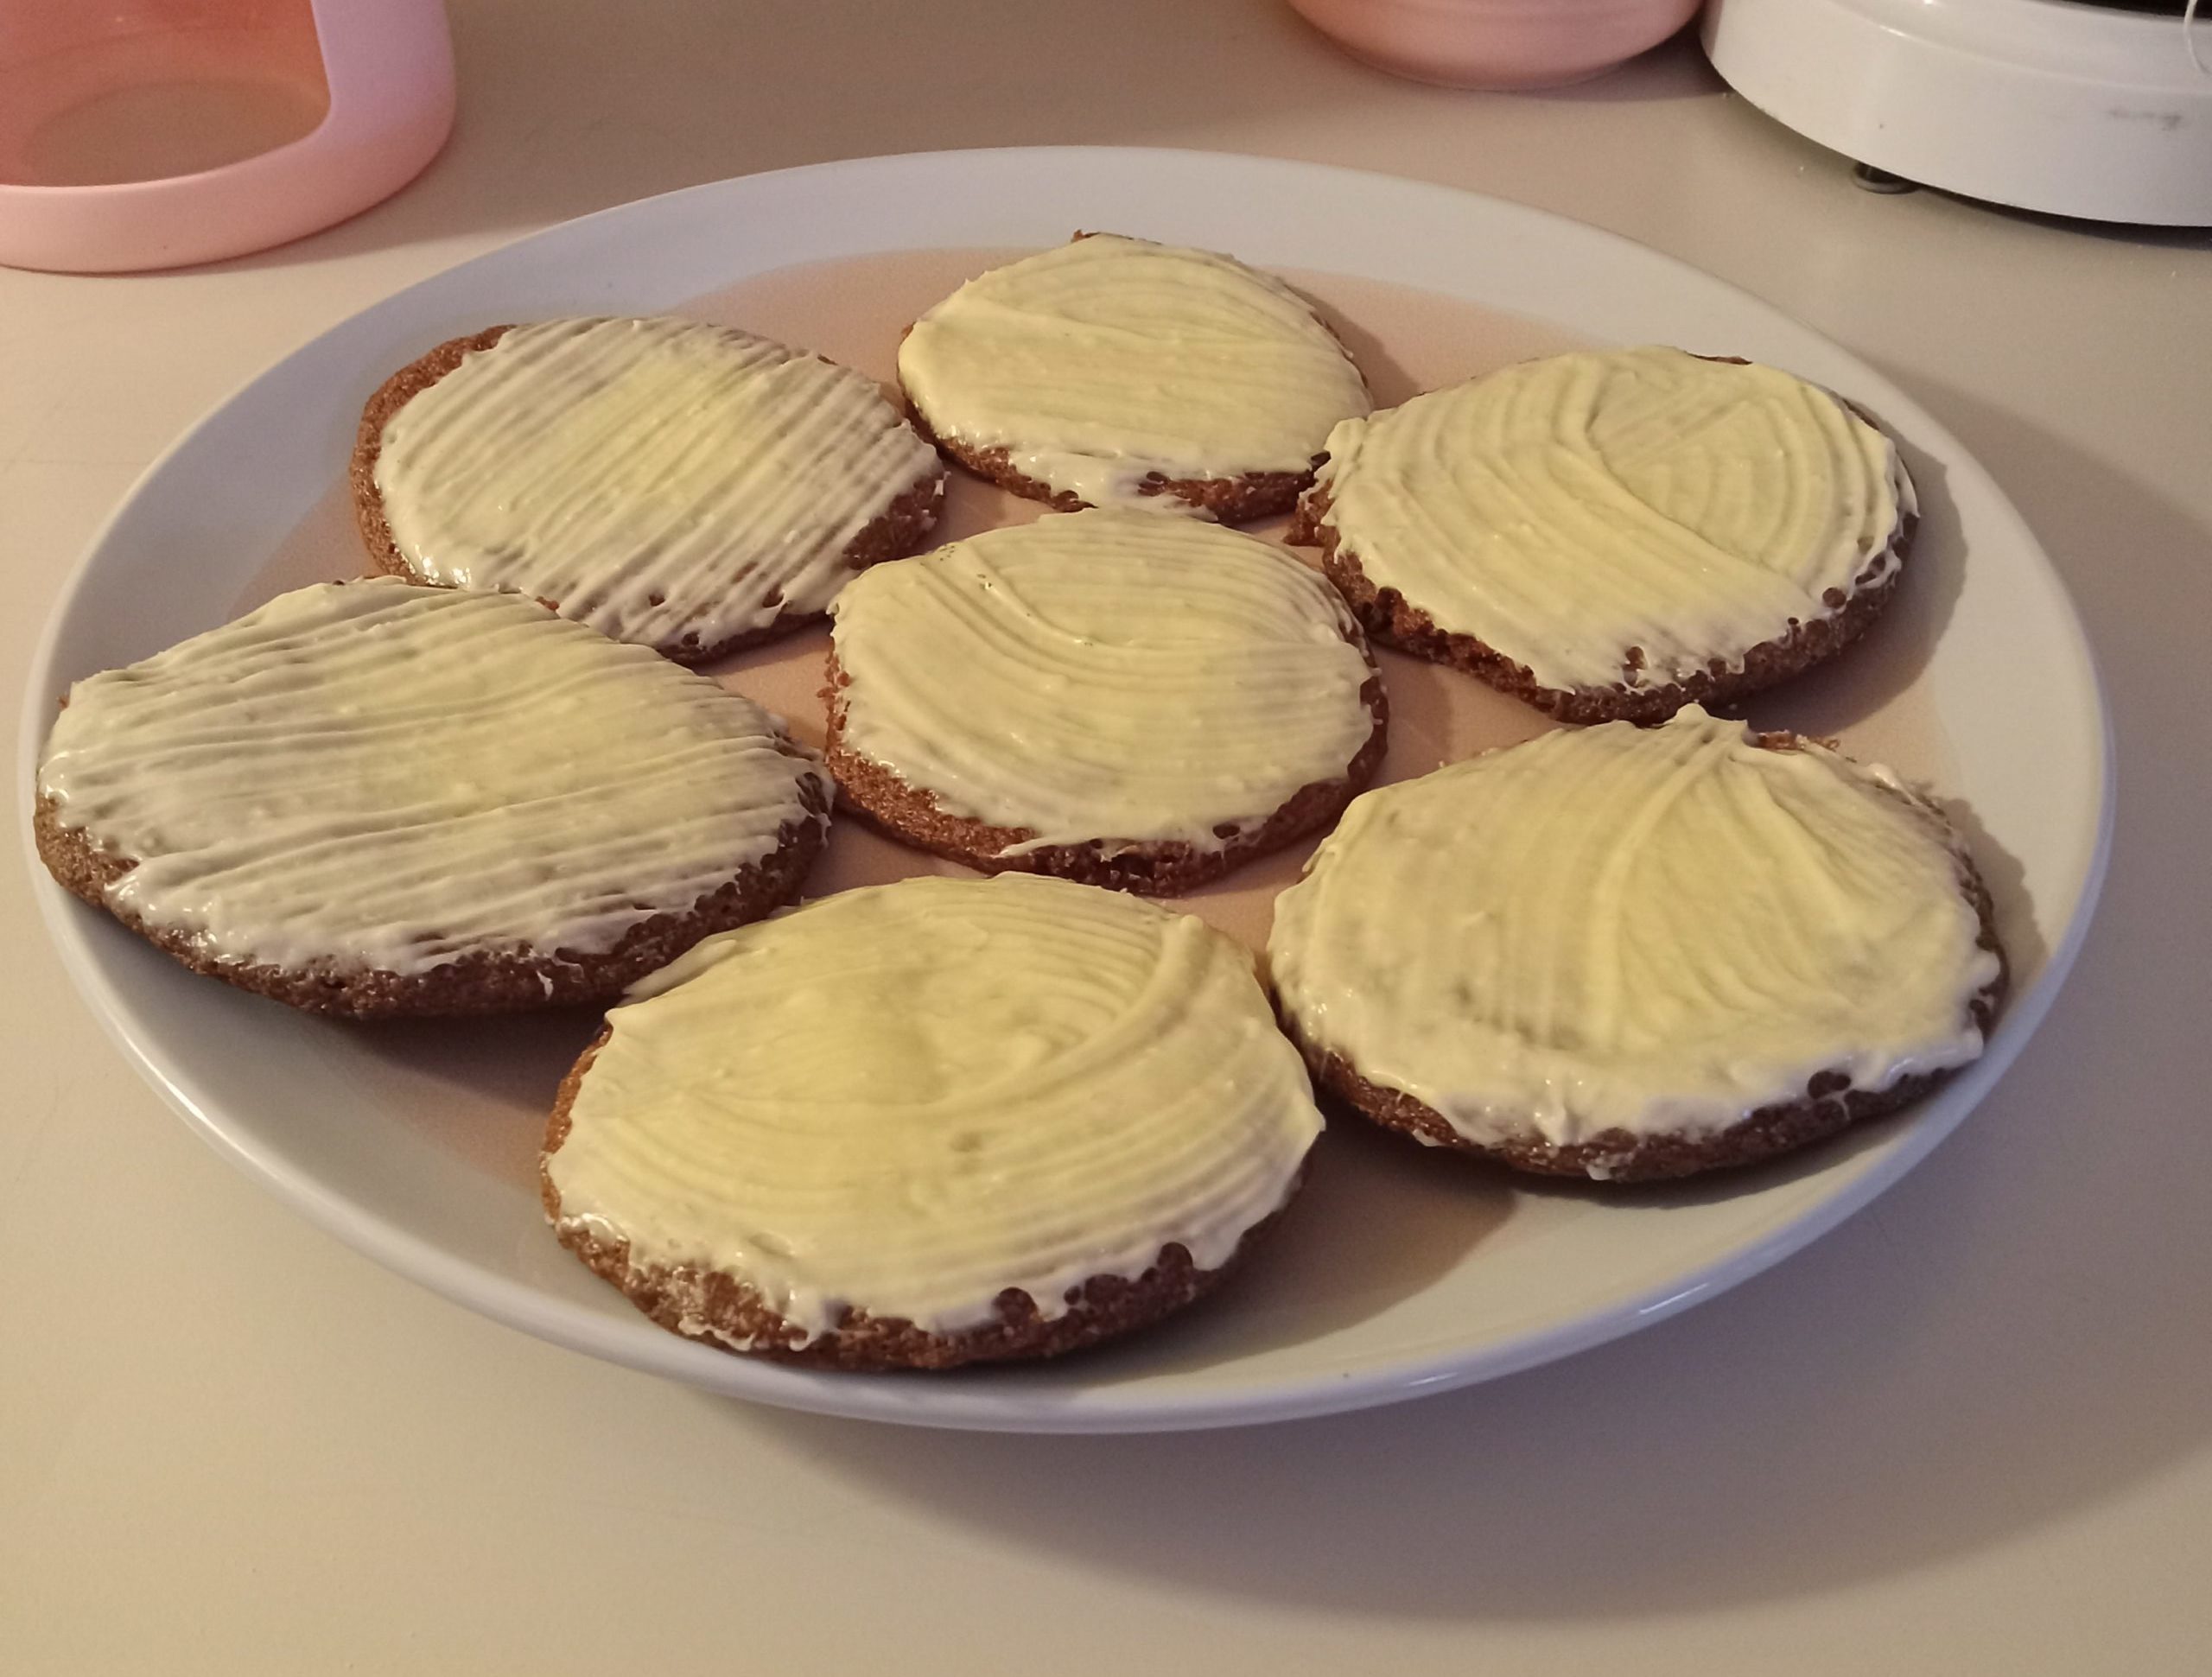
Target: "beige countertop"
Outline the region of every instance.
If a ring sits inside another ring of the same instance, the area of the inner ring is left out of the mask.
[[[138,473],[200,414],[281,353],[393,289],[531,229],[659,190],[805,161],[980,144],[1115,142],[1278,154],[1415,175],[1540,205],[1633,237],[1745,286],[1867,357],[1949,426],[2005,485],[2069,579],[2101,659],[2121,749],[2117,847],[2097,926],[2044,1031],[1968,1125],[1874,1207],[1779,1267],[1671,1323],[1536,1372],[1396,1408],[1244,1432],[1116,1439],[931,1434],[763,1411],[582,1358],[470,1315],[359,1258],[264,1195],[194,1139],[111,1049],[47,945],[21,864],[0,871],[8,1075],[0,1134],[0,1668],[16,1672],[952,1671],[2166,1673],[2212,1668],[2212,1311],[2207,1311],[2212,993],[2205,625],[2212,619],[2212,238],[2096,232],[1919,194],[1883,198],[1726,92],[1688,42],[1580,91],[1510,98],[1397,83],[1341,59],[1273,0],[772,4],[454,0],[462,114],[451,149],[403,196],[331,232],[265,256],[185,274],[94,280],[0,272],[0,690],[17,694],[39,627],[78,554]]]

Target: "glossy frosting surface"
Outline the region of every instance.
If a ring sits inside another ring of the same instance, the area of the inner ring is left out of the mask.
[[[1370,411],[1371,403],[1357,367],[1305,302],[1281,282],[1213,253],[1104,234],[1075,240],[979,276],[919,319],[900,347],[899,379],[937,435],[982,449],[1005,448],[1020,473],[1096,505],[1121,505],[1154,511],[1189,511],[1180,500],[1139,492],[1147,475],[1176,480],[1235,478],[1249,473],[1306,473],[1337,421]]]
[[[1342,1056],[1369,1082],[1416,1097],[1478,1143],[1535,1133],[1565,1146],[1618,1128],[1633,1136],[1718,1132],[1766,1105],[1800,1099],[1815,1073],[1838,1070],[1864,1090],[1974,1059],[1982,1046],[1968,1004],[1998,977],[1944,826],[1886,775],[1821,748],[1763,750],[1742,727],[1690,705],[1656,730],[1621,723],[1560,731],[1362,796],[1278,906],[1268,954],[1276,991],[1306,1041]]]
[[[850,575],[845,548],[900,496],[939,469],[935,454],[863,374],[734,329],[667,317],[561,320],[518,327],[409,400],[385,425],[375,476],[397,549],[424,581],[539,597],[612,637],[671,649],[710,647],[790,617],[820,613]]]
[[[1377,588],[1394,589],[1446,632],[1469,635],[1521,665],[1544,688],[1662,685],[1718,660],[1739,669],[1745,654],[1894,575],[1901,516],[1913,507],[1911,489],[1891,441],[1831,394],[1776,369],[1702,359],[1673,349],[1649,347],[1565,354],[1521,363],[1335,428],[1318,484],[1331,498],[1324,521]],[[1641,669],[1629,672],[1630,649],[1641,650]]]
[[[1066,1291],[1095,1276],[1138,1277],[1174,1242],[1204,1270],[1226,1262],[1247,1231],[1284,1204],[1320,1123],[1299,1057],[1277,1030],[1245,950],[1195,918],[1096,887],[1016,873],[985,880],[924,878],[838,893],[703,943],[634,988],[576,1092],[568,1137],[546,1161],[565,1221],[629,1241],[632,1264],[709,1266],[734,1274],[810,1337],[835,1326],[846,1305],[944,1332],[987,1322],[1005,1288],[1027,1291],[1047,1318],[1065,1312]]]
[[[835,606],[835,652],[845,677],[842,744],[932,795],[946,813],[1034,833],[1027,846],[1104,840],[1174,841],[1217,850],[1229,834],[1261,823],[1306,785],[1342,778],[1376,725],[1361,692],[1373,676],[1349,611],[1326,581],[1273,545],[1207,524],[1100,509],[995,530],[858,576]]]
[[[51,733],[38,779],[65,823],[138,864],[108,889],[111,899],[156,929],[184,933],[217,960],[417,974],[475,950],[602,952],[652,913],[683,911],[777,848],[787,827],[812,820],[802,789],[823,790],[824,775],[760,708],[642,647],[618,644],[515,595],[467,593],[381,579],[303,588],[143,662],[77,682]]]

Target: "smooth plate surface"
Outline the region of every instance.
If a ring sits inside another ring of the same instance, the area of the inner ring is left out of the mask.
[[[1841,663],[1760,699],[1753,721],[1828,735],[1933,787],[1974,842],[2014,965],[2015,992],[1986,1056],[1929,1103],[1769,1171],[1630,1195],[1521,1184],[1342,1122],[1320,1144],[1306,1191],[1273,1242],[1211,1301],[1152,1336],[1056,1364],[916,1378],[816,1375],[728,1356],[656,1330],[558,1248],[544,1229],[531,1172],[542,1117],[561,1071],[597,1023],[577,1016],[363,1029],[305,1017],[192,976],[42,879],[40,900],[71,973],[133,1061],[217,1149],[358,1249],[477,1310],[566,1345],[712,1388],[793,1407],[923,1424],[1007,1430],[1119,1431],[1224,1425],[1358,1407],[1493,1377],[1603,1341],[1716,1294],[1828,1229],[1923,1158],[1994,1083],[2044,1014],[2083,935],[2110,840],[2108,726],[2080,626],[2047,559],[1988,476],[1929,417],[1861,361],[1732,288],[1639,246],[1551,215],[1433,186],[1279,161],[1148,149],[1044,149],[925,155],[824,165],[696,187],[553,229],[409,289],[325,334],[245,386],[155,465],[100,535],[56,613],[28,690],[21,768],[23,820],[46,721],[72,679],[146,655],[295,584],[363,569],[339,489],[360,403],[386,373],[441,340],[509,319],[677,308],[734,321],[887,374],[898,325],[987,257],[1096,227],[1224,250],[1288,275],[1344,333],[1384,400],[1557,344],[1655,341],[1773,362],[1848,394],[1902,437],[1926,513],[1911,573],[1888,618]],[[1439,668],[1385,657],[1394,712],[1390,778],[1535,732],[1542,720]],[[818,635],[730,661],[724,679],[789,714],[802,737],[817,740]],[[1304,850],[1258,865],[1185,905],[1252,941]],[[813,892],[905,872],[942,871],[844,822]],[[948,533],[1035,513],[969,484],[955,498]]]

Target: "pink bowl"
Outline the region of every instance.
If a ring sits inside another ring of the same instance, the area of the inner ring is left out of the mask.
[[[1592,77],[1657,44],[1681,28],[1698,10],[1700,0],[1288,0],[1293,8],[1354,56],[1395,74],[1449,86],[1507,90],[1560,86]]]

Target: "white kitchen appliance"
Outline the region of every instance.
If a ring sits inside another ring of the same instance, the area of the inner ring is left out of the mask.
[[[1718,71],[1742,97],[1784,125],[1874,171],[1998,204],[2103,221],[2189,226],[2212,226],[2212,0],[2198,0],[2194,21],[2187,0],[1711,0],[1702,25],[1706,48]]]

